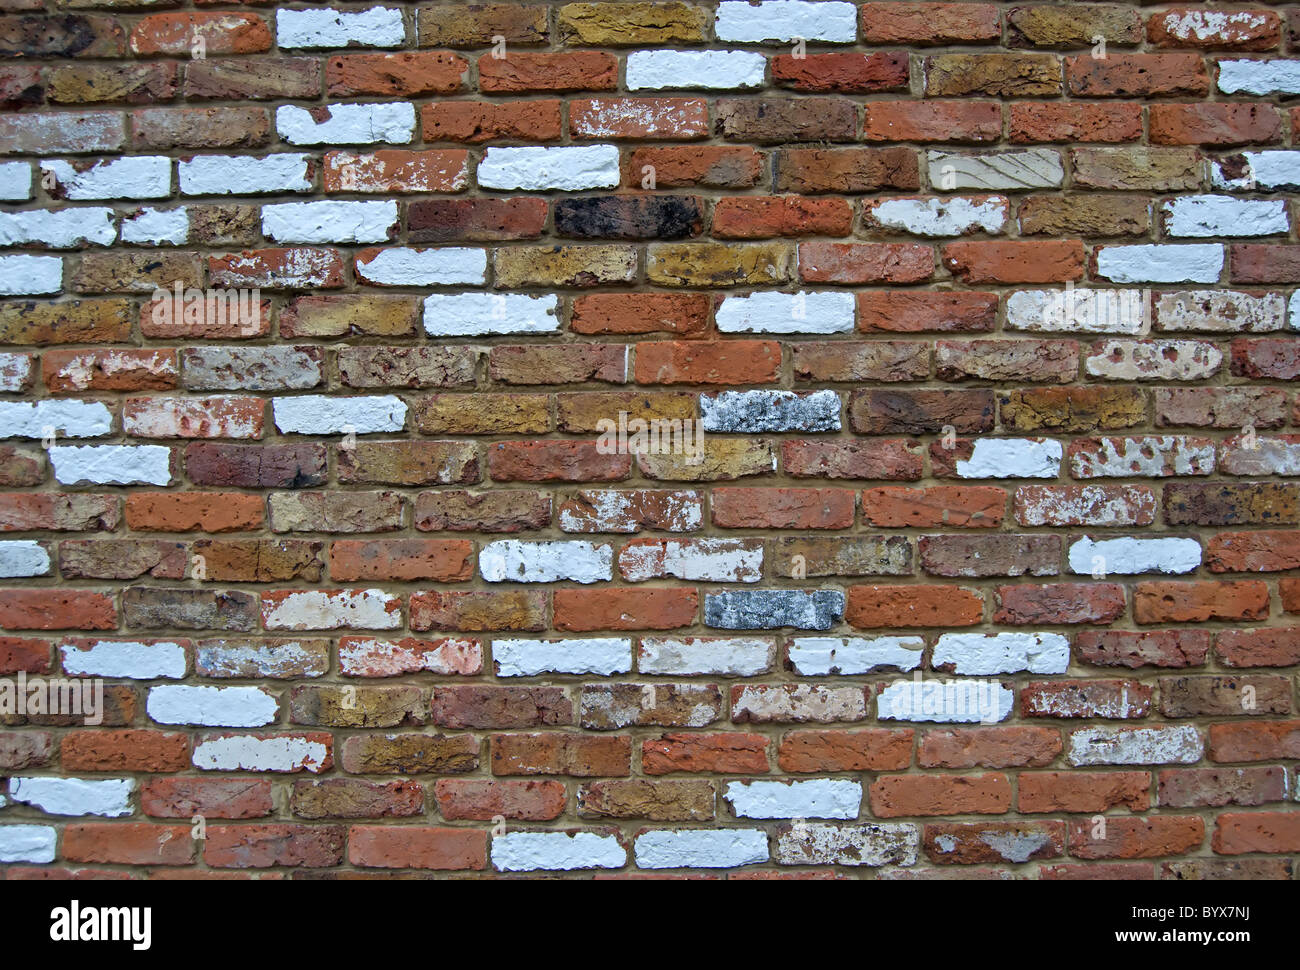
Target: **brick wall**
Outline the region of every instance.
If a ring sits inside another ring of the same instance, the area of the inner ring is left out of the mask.
[[[1300,433],[1292,383],[1300,371],[1300,266],[1291,193],[1300,183],[1300,7],[866,2],[276,5],[194,0],[1,0],[0,120],[0,631],[0,857],[4,875],[324,874],[675,873],[913,878],[1289,878],[1299,845],[1297,672],[1300,662]],[[56,686],[94,711],[52,711]]]

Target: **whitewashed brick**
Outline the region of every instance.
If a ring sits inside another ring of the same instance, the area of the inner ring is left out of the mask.
[[[1238,435],[1221,443],[1219,453],[1219,468],[1224,474],[1246,476],[1300,476],[1300,437],[1294,436],[1276,437],[1256,437],[1251,444]]]
[[[1244,191],[1267,190],[1279,190],[1294,191],[1300,188],[1300,150],[1261,150],[1245,152],[1222,159],[1214,159],[1211,164],[1211,184],[1212,188]]]
[[[17,254],[0,256],[0,296],[42,295],[55,294],[62,290],[63,260],[58,257]]]
[[[242,439],[261,438],[260,408],[256,419],[238,407],[241,398],[214,397],[210,398],[144,398],[138,405],[123,415],[123,430],[129,436],[154,439],[195,437],[195,428],[202,428],[203,437]]]
[[[278,717],[278,701],[274,695],[258,687],[220,687],[177,685],[151,687],[148,693],[147,710],[150,719],[161,724],[238,727],[254,727],[273,723]]]
[[[217,771],[243,771],[294,772],[302,770],[317,773],[325,770],[330,760],[330,749],[325,743],[310,736],[287,735],[263,737],[254,735],[223,735],[198,739],[194,747],[191,760],[196,769]]]
[[[1204,195],[1176,198],[1165,202],[1162,207],[1166,232],[1170,237],[1246,237],[1285,234],[1289,231],[1286,204],[1283,200],[1252,200],[1223,196]]]
[[[1202,562],[1202,550],[1196,539],[1181,537],[1119,537],[1094,540],[1090,537],[1084,537],[1069,546],[1068,559],[1070,571],[1083,575],[1133,575],[1147,573],[1181,574],[1195,572]]]
[[[359,434],[402,431],[408,407],[401,399],[393,395],[345,398],[322,395],[272,398],[274,422],[282,433],[321,435],[354,433]]]
[[[627,851],[619,842],[617,836],[586,832],[508,832],[492,838],[491,855],[494,868],[500,872],[563,871],[586,869],[620,869],[627,863]]]
[[[70,485],[81,484],[149,484],[165,486],[171,482],[171,450],[165,446],[147,445],[87,445],[83,446],[52,446],[47,451],[58,483]]]
[[[1144,436],[1146,437],[1100,438],[1098,447],[1074,451],[1071,456],[1071,475],[1077,479],[1108,477],[1162,477],[1168,475],[1198,475],[1211,473],[1215,465],[1214,445],[1181,436]]]
[[[1038,486],[1018,489],[1015,496],[1016,518],[1022,526],[1063,526],[1084,523],[1091,526],[1129,526],[1142,524],[1142,513],[1153,516],[1157,499],[1152,491],[1143,486],[1107,485],[1083,485],[1079,486],[1046,487]]]
[[[598,545],[584,541],[534,541],[503,540],[484,544],[479,554],[479,571],[484,580],[491,582],[549,583],[564,580],[588,584],[612,579],[613,547],[607,543]]]
[[[556,295],[538,296],[515,294],[464,293],[460,294],[434,294],[425,298],[423,320],[426,333],[431,336],[479,336],[557,332],[560,328],[558,313],[559,301]]]
[[[10,353],[0,352],[0,392],[11,393],[21,392],[27,388],[34,377],[36,360],[35,355],[23,353]],[[3,266],[3,258],[0,258],[0,266]]]
[[[1058,674],[1067,672],[1070,658],[1070,642],[1064,635],[1053,633],[1002,632],[994,634],[950,633],[941,635],[936,642],[931,663],[935,669],[951,665],[953,672],[962,675],[987,676],[1025,671],[1040,674]]]
[[[785,689],[773,689],[745,686],[732,698],[732,718],[736,723],[746,719],[755,722],[806,722],[831,723],[839,721],[855,721],[863,719],[867,713],[867,702],[860,687],[829,687],[820,685],[796,684],[781,686]]]
[[[1002,232],[1009,217],[1009,202],[1005,197],[987,196],[983,197],[916,198],[898,198],[864,202],[864,216],[880,224],[883,228],[930,238],[953,237],[975,232],[994,234]]]
[[[1018,290],[1009,296],[1006,303],[1006,325],[1009,330],[1041,332],[1143,334],[1149,325],[1146,299],[1140,290],[1066,288],[1062,290]]]
[[[761,780],[732,782],[726,785],[724,796],[737,818],[773,819],[812,818],[853,819],[858,817],[862,800],[863,788],[860,782],[847,779],[809,779],[810,780],[774,781]]]
[[[411,639],[385,640],[353,636],[340,640],[338,647],[339,670],[346,676],[385,677],[420,672],[447,675],[478,674],[482,669],[482,645],[479,641],[465,638],[443,637],[431,642]]]
[[[32,198],[33,178],[32,166],[27,161],[0,162],[0,200],[7,201],[23,201]]]
[[[315,387],[322,382],[322,370],[319,356],[312,356],[312,347],[281,345],[255,346],[192,346],[182,351],[182,381],[185,388],[192,390],[294,390]]]
[[[845,824],[797,822],[787,828],[783,826],[778,832],[774,859],[780,865],[831,865],[879,867],[888,865],[913,866],[918,861],[921,842],[920,826],[908,823],[869,823]]]
[[[928,152],[929,183],[938,191],[969,189],[992,190],[1016,190],[1040,188],[1056,188],[1063,185],[1064,169],[1059,153],[1053,149],[1038,148],[997,153],[974,154],[933,151]]]
[[[1014,707],[1014,691],[996,681],[980,680],[923,680],[914,674],[915,679],[895,681],[887,685],[877,696],[877,718],[883,721],[893,720],[912,722],[995,724],[1010,717]]]
[[[24,863],[43,864],[55,861],[57,833],[55,828],[48,826],[29,824],[0,825],[0,863]]]
[[[398,219],[398,205],[396,201],[329,201],[282,203],[264,206],[262,210],[262,230],[267,238],[280,242],[303,243],[375,243],[387,241],[396,230]]]
[[[1131,381],[1153,380],[1168,381],[1204,380],[1218,372],[1223,362],[1223,353],[1214,344],[1204,341],[1167,339],[1145,340],[1113,339],[1097,343],[1084,360],[1085,374],[1110,380]]]
[[[85,816],[120,817],[132,814],[130,799],[136,784],[132,779],[90,779],[47,777],[12,777],[9,783],[9,794],[14,801],[31,806],[47,814],[65,816]]]
[[[637,866],[643,869],[688,868],[730,868],[768,861],[769,855],[767,833],[760,829],[694,829],[690,830],[662,830],[642,832],[635,840],[634,852]]]
[[[1176,763],[1191,764],[1200,761],[1204,754],[1204,745],[1197,729],[1191,725],[1150,727],[1088,727],[1071,732],[1066,760],[1073,766],[1172,764]]]
[[[277,132],[288,145],[339,145],[383,143],[396,144],[409,144],[414,134],[416,118],[414,105],[406,102],[387,102],[383,103],[327,105],[328,117],[318,122],[310,110],[294,105],[279,106],[276,113]]]
[[[173,641],[155,641],[147,643],[129,640],[97,640],[84,647],[71,643],[61,644],[59,648],[63,670],[69,675],[143,680],[184,678],[187,670],[186,648],[181,644]]]
[[[769,291],[762,291],[743,296],[726,296],[715,313],[718,331],[725,333],[740,333],[749,332],[783,334],[807,333],[812,334],[852,333],[855,325],[855,296],[846,292],[800,292],[792,294]]]
[[[46,548],[34,540],[9,540],[0,542],[0,578],[18,578],[48,575],[51,565],[50,555]]]
[[[362,10],[341,10],[328,7],[304,10],[291,10],[281,9],[276,11],[276,28],[277,46],[283,49],[317,49],[359,47],[393,48],[402,46],[406,37],[401,9],[377,6]]]
[[[117,235],[113,209],[87,206],[54,210],[38,209],[13,212],[0,212],[0,246],[12,246],[39,243],[53,249],[73,249],[85,243],[106,246],[113,243]]]
[[[624,579],[633,582],[669,577],[692,581],[719,582],[758,582],[762,575],[763,548],[751,540],[726,538],[681,539],[626,545],[619,555],[619,567]]]
[[[278,153],[259,158],[250,156],[200,155],[178,161],[180,192],[185,195],[246,195],[285,192],[310,192],[313,188],[310,170],[311,156],[306,154]]]
[[[714,394],[702,394],[699,399],[702,426],[705,432],[733,433],[838,431],[841,427],[841,401],[836,391],[826,390],[804,393],[760,389],[744,391],[725,391]]]
[[[1050,439],[1030,438],[1016,439],[978,438],[973,441],[970,459],[957,459],[955,466],[957,476],[966,479],[997,478],[1043,478],[1052,479],[1058,476],[1063,454],[1062,442]]]
[[[923,638],[911,636],[882,636],[878,637],[811,637],[793,638],[788,649],[788,660],[800,676],[856,675],[888,670],[910,671],[920,667],[925,642]]]
[[[1189,331],[1219,333],[1247,333],[1276,331],[1285,328],[1286,300],[1282,293],[1253,294],[1241,291],[1211,290],[1194,290],[1158,293],[1155,302],[1155,317],[1157,328],[1163,331]]]
[[[62,196],[72,201],[115,199],[146,199],[165,198],[171,194],[171,160],[164,156],[128,156],[95,162],[87,167],[62,160],[50,159],[41,162],[42,173],[51,173],[57,180]]]
[[[761,638],[702,637],[642,637],[638,653],[638,670],[643,674],[681,676],[713,675],[746,677],[771,672],[775,659],[775,642]]]
[[[632,533],[641,531],[639,493],[635,491],[622,491],[614,489],[594,489],[581,492],[584,507],[580,511],[566,503],[560,507],[559,524],[562,531],[570,533],[593,533],[597,532]],[[663,492],[665,524],[657,526],[667,532],[688,532],[698,530],[703,524],[703,505],[700,493],[689,491]]]
[[[387,593],[381,589],[361,589],[357,590],[318,590],[296,591],[275,602],[267,602],[264,597],[262,606],[263,624],[266,629],[307,630],[321,630],[345,628],[366,629],[393,629],[402,627],[401,595]]]
[[[555,191],[579,191],[585,189],[616,187],[620,183],[619,149],[612,145],[583,146],[533,147],[488,147],[477,169],[478,184],[484,188],[506,190]]]
[[[482,285],[486,278],[487,256],[484,249],[448,247],[444,248],[397,248],[385,249],[366,259],[358,258],[356,264],[358,278],[365,282],[382,285],[411,286],[438,285]]]
[[[1218,63],[1219,70],[1218,85],[1220,91],[1229,94],[1244,94],[1261,96],[1275,94],[1289,95],[1300,94],[1300,60],[1271,59],[1267,60],[1242,59],[1238,60],[1221,59]]]
[[[1221,245],[1203,244],[1149,244],[1145,245],[1106,246],[1096,249],[1096,276],[1119,283],[1214,283],[1218,281],[1224,267],[1224,250]]]
[[[610,675],[631,671],[632,644],[630,639],[606,638],[574,638],[545,640],[499,639],[493,641],[492,654],[499,677],[535,676],[548,673]]]
[[[806,0],[760,0],[756,4],[744,0],[724,0],[718,4],[715,26],[717,40],[743,43],[788,42],[798,39],[832,43],[852,43],[857,39],[857,6],[849,2],[810,2]]]
[[[183,207],[167,210],[147,207],[139,210],[133,215],[123,218],[121,229],[121,242],[138,245],[183,245],[189,238],[189,210]]]
[[[93,402],[51,398],[34,401],[0,401],[0,435],[33,439],[63,437],[82,438],[103,436],[112,433],[112,414],[106,405],[100,402]]]
[[[736,89],[761,87],[765,82],[766,58],[763,54],[749,51],[713,51],[646,50],[630,52],[626,59],[626,85],[628,90],[697,89]]]

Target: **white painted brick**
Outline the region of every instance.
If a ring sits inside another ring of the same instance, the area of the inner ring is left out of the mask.
[[[1300,94],[1300,60],[1269,59],[1265,60],[1244,59],[1236,60],[1223,59],[1218,62],[1219,71],[1218,86],[1221,92],[1231,94],[1265,95],[1278,94],[1289,95]]]
[[[39,243],[54,249],[76,248],[84,243],[107,246],[113,243],[117,235],[114,219],[115,211],[109,208],[87,206],[54,210],[40,209],[11,212],[0,212],[0,247]]]
[[[196,669],[205,677],[237,678],[252,677],[287,678],[322,676],[328,664],[320,651],[311,649],[301,641],[291,640],[269,641],[246,641],[217,639],[202,641],[195,647]],[[356,673],[343,661],[348,649],[340,641],[340,671],[349,675]]]
[[[938,191],[969,189],[992,190],[1014,190],[1061,187],[1064,179],[1064,169],[1058,152],[1047,147],[997,153],[975,154],[934,151],[927,152],[930,183]]]
[[[533,147],[488,147],[478,167],[477,178],[480,187],[500,190],[563,191],[616,187],[620,182],[619,149],[612,145],[583,146]]]
[[[30,805],[47,814],[65,816],[87,816],[120,817],[132,814],[130,799],[136,784],[132,779],[88,779],[49,777],[15,777],[10,779],[9,792],[13,801]]]
[[[749,540],[725,538],[702,538],[698,539],[672,540],[625,546],[619,556],[619,568],[624,578],[632,583],[667,577],[691,581],[720,582],[758,582],[762,574],[763,549]]]
[[[778,831],[774,860],[780,865],[831,865],[879,867],[888,865],[913,866],[918,861],[921,842],[920,826],[908,823],[869,823],[847,824],[797,822]]]
[[[551,871],[589,869],[620,869],[627,863],[627,852],[616,836],[587,832],[508,832],[492,839],[491,856],[494,869],[503,872]]]
[[[973,443],[970,459],[958,459],[955,464],[957,477],[968,479],[995,478],[1043,478],[1052,479],[1058,476],[1063,453],[1062,442],[1050,439],[1030,438],[1018,439],[976,438]]]
[[[431,336],[479,336],[557,332],[560,328],[558,313],[558,296],[533,296],[517,294],[465,293],[461,294],[434,294],[425,298],[423,321],[426,333]]]
[[[1244,191],[1267,190],[1283,190],[1294,191],[1300,188],[1300,150],[1261,150],[1244,152],[1224,159],[1213,160],[1211,164],[1211,184],[1212,188]],[[1239,170],[1238,159],[1244,160],[1245,170],[1239,174],[1234,174]]]
[[[161,724],[242,727],[254,727],[273,723],[278,717],[278,701],[274,695],[258,687],[220,687],[177,685],[151,687],[148,693],[147,710],[150,719]]]
[[[586,510],[580,512],[566,505],[561,507],[559,514],[559,524],[562,531],[573,533],[609,532],[622,533],[634,533],[640,531],[638,493],[611,489],[592,489],[584,492]],[[666,494],[664,500],[666,525],[660,526],[665,532],[688,532],[698,530],[703,524],[702,498],[698,492],[674,491]]]
[[[994,634],[950,633],[941,635],[936,642],[931,663],[935,669],[951,664],[954,674],[986,676],[1024,671],[1041,674],[1058,674],[1067,672],[1070,658],[1070,642],[1064,635],[1053,633],[1003,632]]]
[[[63,260],[58,257],[16,254],[0,256],[0,296],[42,295],[55,294],[62,290]]]
[[[1214,283],[1218,281],[1224,265],[1224,251],[1222,245],[1204,244],[1146,244],[1148,245],[1104,246],[1096,251],[1096,276],[1120,283],[1180,283],[1185,282]]]
[[[112,199],[146,199],[165,198],[171,194],[171,160],[164,156],[128,156],[96,162],[85,168],[82,163],[75,164],[62,160],[46,160],[41,162],[42,173],[52,173],[57,180],[62,195],[72,201]]]
[[[859,813],[863,791],[861,782],[845,779],[811,779],[788,781],[748,781],[732,782],[727,785],[724,796],[737,818],[773,819],[811,818],[856,819]]]
[[[393,48],[402,46],[406,37],[401,9],[377,6],[362,10],[337,10],[328,7],[304,10],[276,10],[276,45],[282,49],[315,49],[361,47]]]
[[[1076,574],[1089,575],[1099,572],[1108,575],[1133,575],[1153,572],[1171,574],[1192,573],[1201,565],[1202,549],[1196,539],[1181,537],[1119,537],[1096,540],[1087,536],[1069,545],[1068,558],[1070,570]]]
[[[151,398],[134,410],[123,415],[123,430],[127,435],[140,438],[193,438],[195,428],[203,427],[205,437],[238,438],[261,438],[261,422],[239,409],[240,398],[213,397],[204,399],[190,398]]]
[[[182,245],[187,242],[189,234],[189,211],[184,207],[167,210],[147,207],[139,210],[132,216],[124,217],[121,226],[122,242],[139,245]]]
[[[745,717],[754,722],[779,721],[831,723],[841,721],[854,721],[863,719],[867,713],[867,702],[860,687],[831,687],[813,684],[781,685],[781,689],[765,689],[754,686],[745,686],[732,698],[732,719],[739,724]]]
[[[263,602],[263,624],[266,629],[317,630],[346,628],[367,629],[394,629],[402,626],[401,595],[387,593],[381,589],[331,591],[313,590],[292,592],[276,603]]]
[[[1229,475],[1288,476],[1300,476],[1300,439],[1294,436],[1278,437],[1257,436],[1251,448],[1240,436],[1220,443],[1219,466],[1222,472]]]
[[[195,744],[192,755],[192,764],[201,770],[291,772],[302,770],[317,773],[324,770],[331,752],[326,744],[311,737],[290,735],[263,737],[252,735],[226,735],[199,739]]]
[[[404,102],[327,105],[328,117],[318,123],[309,110],[295,105],[279,106],[276,113],[277,132],[285,143],[296,145],[340,145],[386,143],[393,144],[409,144],[415,131],[415,109],[413,104]]]
[[[48,826],[29,824],[0,825],[0,863],[24,863],[43,864],[55,861],[57,833],[55,828]]]
[[[0,352],[0,392],[11,393],[21,392],[28,386],[35,374],[36,358],[33,354]],[[4,260],[0,259],[1,266]]]
[[[354,433],[359,434],[402,431],[408,406],[401,399],[393,395],[343,398],[324,395],[293,396],[272,398],[274,421],[281,433],[322,435]]]
[[[775,642],[759,638],[702,637],[643,637],[638,652],[638,670],[643,674],[683,676],[711,675],[748,677],[770,672],[775,664]]]
[[[1097,344],[1085,358],[1085,374],[1110,380],[1133,381],[1151,380],[1176,381],[1204,380],[1218,372],[1223,362],[1223,353],[1212,343],[1203,341],[1166,339],[1144,340],[1111,339]]]
[[[1171,37],[1184,41],[1197,41],[1216,40],[1222,35],[1234,30],[1247,30],[1264,26],[1267,22],[1265,15],[1257,11],[1224,12],[1209,10],[1182,10],[1164,15],[1162,22]]]
[[[718,4],[715,27],[717,40],[744,43],[787,42],[799,39],[833,43],[854,43],[857,32],[857,7],[851,2],[810,2],[806,0],[760,0],[756,4],[744,0],[724,0]]]
[[[1177,763],[1192,764],[1200,761],[1204,754],[1204,744],[1195,726],[1185,725],[1135,728],[1115,727],[1088,727],[1071,732],[1067,760],[1071,766],[1168,764]]]
[[[1071,476],[1077,479],[1108,477],[1160,477],[1168,475],[1190,475],[1209,474],[1215,467],[1215,452],[1212,444],[1200,444],[1182,436],[1146,436],[1121,438],[1101,438],[1099,450],[1077,451],[1071,456]]]
[[[383,640],[353,636],[340,640],[338,647],[339,670],[346,676],[384,677],[423,672],[446,675],[478,674],[482,668],[482,645],[474,639],[446,637],[431,642],[411,639]]]
[[[800,676],[852,675],[865,674],[883,670],[912,671],[920,666],[925,642],[923,638],[911,636],[882,636],[878,637],[808,637],[794,638],[788,649],[789,662]]]
[[[1167,234],[1172,237],[1246,237],[1285,234],[1289,231],[1286,204],[1283,200],[1252,200],[1221,196],[1206,195],[1182,197],[1166,201],[1162,206]]]
[[[733,433],[838,431],[841,427],[841,401],[837,392],[830,390],[803,392],[758,389],[743,391],[725,391],[714,394],[702,394],[699,398],[702,428],[707,432]]]
[[[749,51],[714,51],[647,50],[630,52],[626,59],[626,85],[628,90],[697,89],[736,89],[761,87],[765,82],[766,58],[763,54]]]
[[[893,681],[877,696],[877,718],[883,721],[890,720],[917,722],[994,724],[1010,717],[1014,707],[1014,691],[995,681],[957,680],[923,680],[919,679]]]
[[[769,291],[761,291],[744,296],[726,296],[715,313],[718,331],[725,333],[742,333],[749,332],[783,334],[805,333],[812,334],[852,333],[855,325],[855,294],[844,292],[800,292],[792,294]]]
[[[0,578],[16,578],[42,576],[49,573],[51,562],[48,551],[36,540],[10,540],[0,542]]]
[[[503,540],[484,544],[479,554],[479,571],[484,580],[491,582],[547,583],[564,580],[588,584],[612,579],[613,547],[608,544],[597,545],[584,541],[534,541]]]
[[[497,668],[497,675],[501,677],[535,676],[548,673],[610,675],[629,672],[631,668],[632,644],[630,639],[608,638],[573,638],[548,640],[498,639],[493,641],[492,656]]]
[[[181,352],[183,385],[188,390],[294,390],[315,387],[322,382],[320,357],[313,357],[310,347],[282,345],[252,346],[216,345],[185,348]]]
[[[1001,233],[1009,216],[1009,204],[1006,197],[990,197],[908,198],[887,199],[864,203],[864,214],[888,229],[930,238],[954,237],[978,231],[992,234]]]
[[[185,195],[246,195],[285,192],[311,192],[313,187],[310,171],[311,156],[306,154],[278,153],[259,158],[248,156],[200,155],[178,161],[178,173],[181,193]]]
[[[1300,330],[1300,290],[1297,290],[1292,296],[1288,305],[1288,318],[1290,330]]]
[[[1017,521],[1024,526],[1062,526],[1083,523],[1093,526],[1123,526],[1140,524],[1142,510],[1153,515],[1156,504],[1155,494],[1142,485],[1084,485],[1056,487],[1034,487],[1017,490],[1015,501]]]
[[[687,868],[730,868],[768,861],[769,855],[767,833],[760,829],[694,829],[690,830],[661,830],[644,832],[636,837],[634,851],[637,867],[644,869]]]
[[[448,247],[444,248],[386,248],[368,259],[358,258],[356,264],[357,275],[360,280],[374,284],[404,286],[444,285],[482,285],[486,278],[487,256],[484,249]]]
[[[1193,331],[1217,333],[1245,333],[1278,331],[1285,327],[1286,301],[1282,293],[1253,294],[1241,291],[1207,290],[1193,290],[1161,293],[1156,296],[1155,315],[1158,329],[1165,331]]]
[[[149,643],[129,640],[98,640],[84,648],[68,643],[61,644],[59,648],[63,670],[70,675],[143,680],[162,679],[183,679],[187,669],[186,649],[182,644],[172,641],[157,641]]]
[[[1143,334],[1149,324],[1146,301],[1140,290],[1070,288],[1060,290],[1018,290],[1009,296],[1006,303],[1006,325],[1009,330],[1041,332]]]
[[[6,437],[39,438],[65,437],[82,438],[103,436],[112,433],[112,414],[106,405],[100,402],[48,398],[35,401],[0,401],[0,434]]]
[[[31,165],[27,161],[0,162],[0,200],[7,201],[23,201],[32,198],[33,174]]]
[[[164,486],[171,482],[171,450],[165,446],[147,445],[87,445],[83,446],[52,446],[47,451],[58,483],[69,485],[85,483],[96,484],[150,484]]]
[[[329,201],[282,203],[264,206],[262,210],[262,228],[264,236],[278,242],[305,243],[374,243],[387,241],[396,228],[398,220],[398,205],[396,201]]]

